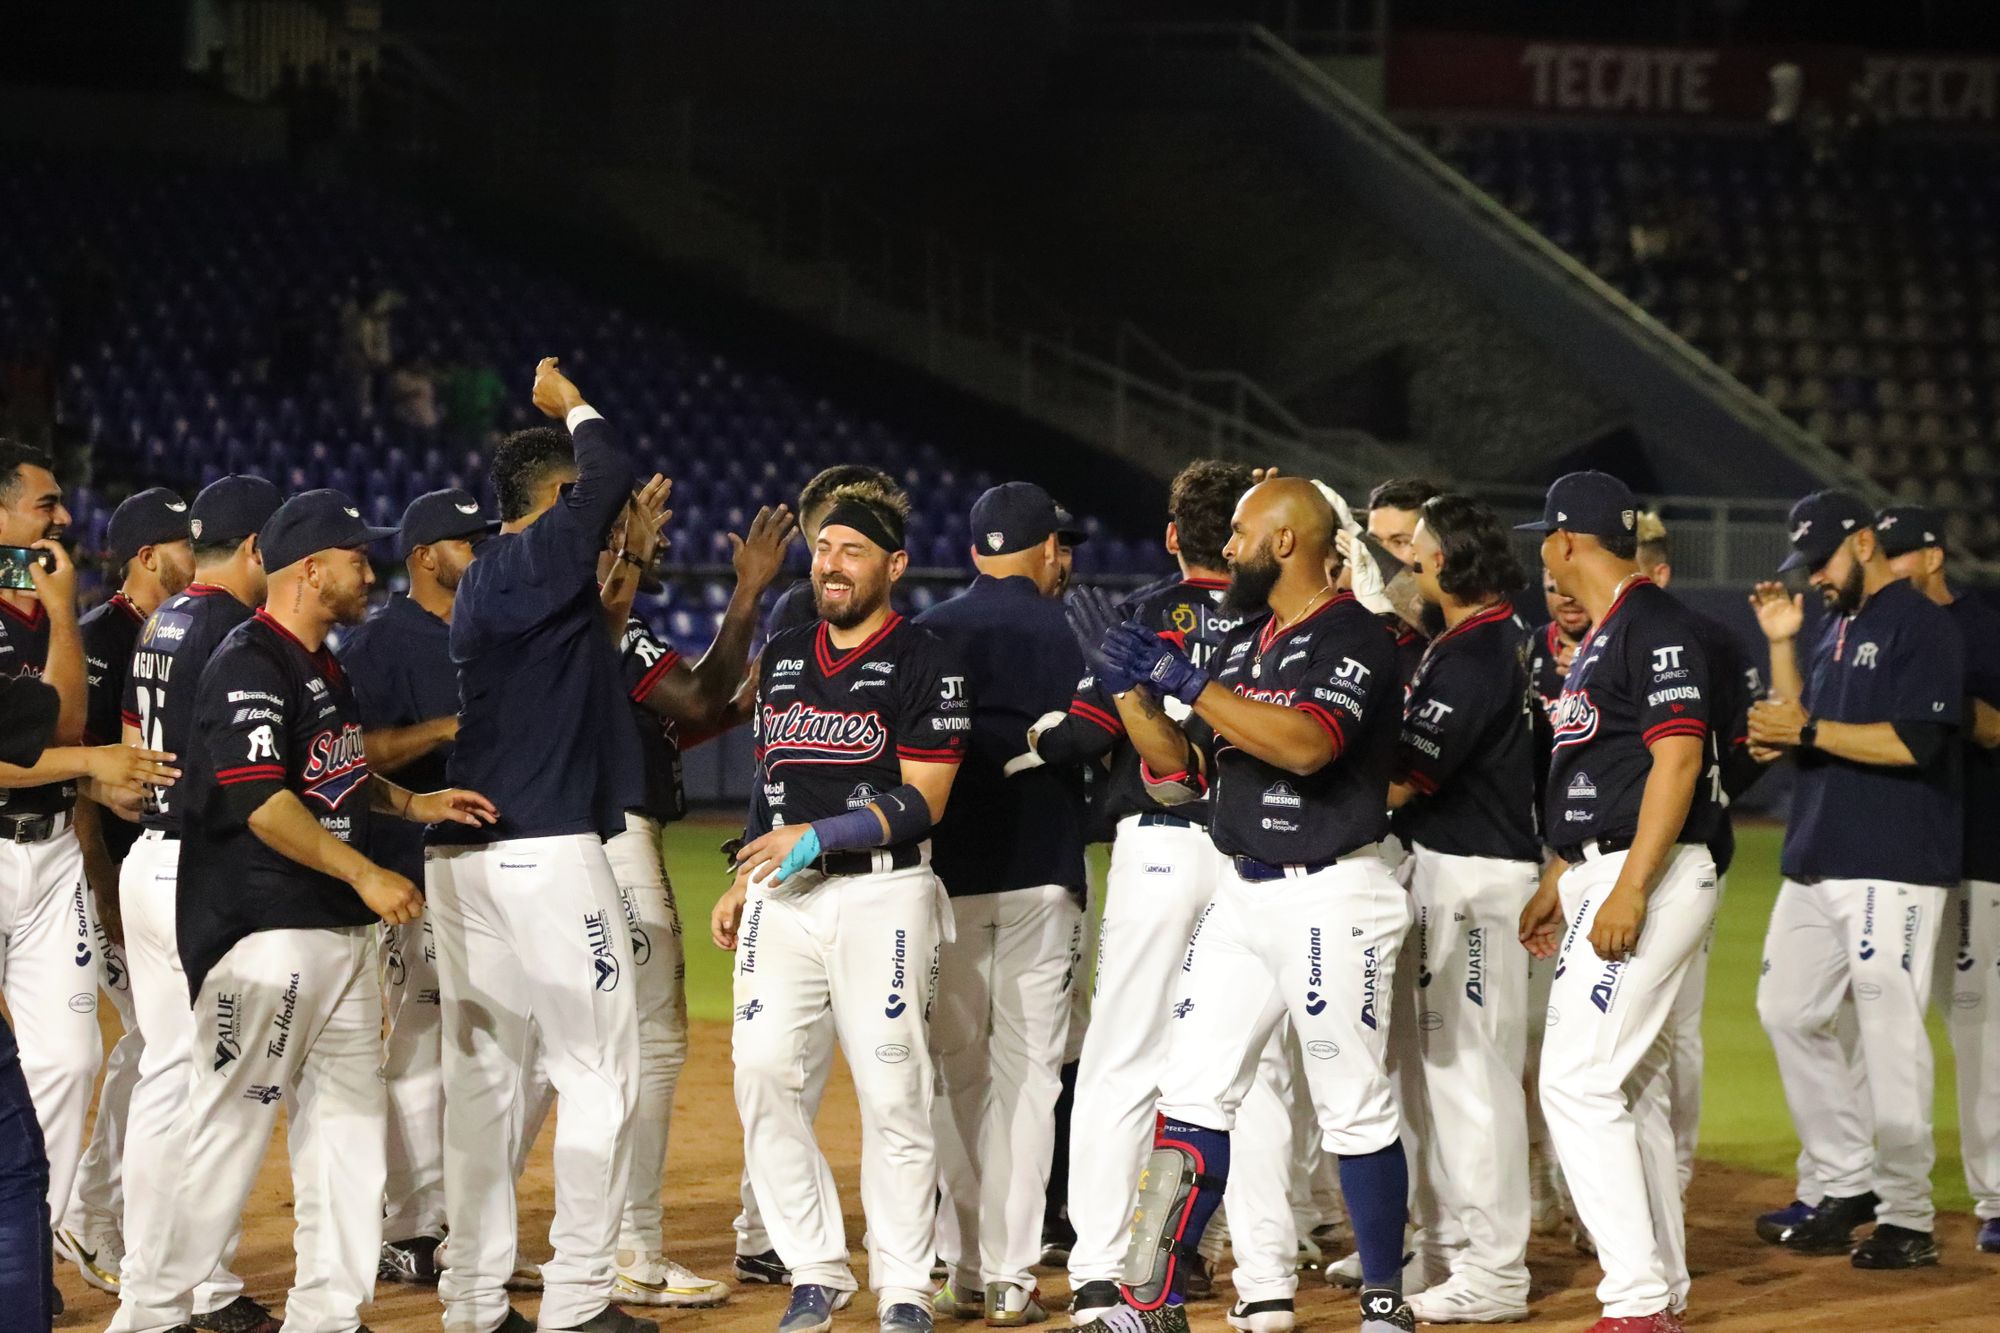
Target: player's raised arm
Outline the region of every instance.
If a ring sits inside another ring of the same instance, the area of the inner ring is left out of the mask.
[[[565,422],[574,446],[576,475],[560,505],[574,516],[589,558],[593,562],[635,487],[636,478],[628,457],[617,445],[615,436],[600,414],[586,402],[576,386],[557,368],[557,357],[547,357],[538,363],[532,397],[535,406],[547,416]]]

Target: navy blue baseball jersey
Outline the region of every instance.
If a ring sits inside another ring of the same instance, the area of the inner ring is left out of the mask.
[[[122,736],[122,706],[126,676],[144,618],[133,603],[121,593],[116,593],[82,617],[79,627],[85,661],[87,700],[85,743],[94,746],[120,743]],[[102,841],[114,861],[121,861],[139,835],[136,824],[108,813],[100,822]]]
[[[971,731],[971,699],[964,673],[935,634],[895,614],[865,642],[845,651],[834,646],[823,621],[775,635],[762,655],[752,726],[759,774],[748,826],[752,837],[779,826],[806,823],[870,805],[881,792],[902,785],[901,760],[956,764],[964,757]]]
[[[1920,767],[1863,765],[1812,750],[1798,752],[1796,781],[1781,863],[1784,875],[1795,880],[1860,879],[1947,886],[1960,881],[1963,861],[1963,790],[1960,746],[1945,745],[1932,763]],[[1827,617],[1805,668],[1805,709],[1818,720],[1846,723],[1901,723],[1960,726],[1967,679],[1959,635],[1948,612],[1900,579],[1875,592],[1853,615]]]
[[[1979,746],[1972,736],[1974,719],[1969,708],[1964,721],[1964,769],[1965,837],[1963,873],[1966,879],[2000,883],[2000,750]],[[2000,612],[1978,597],[1961,595],[1945,607],[1961,636],[1968,698],[2000,709]]]
[[[1396,615],[1383,615],[1382,619],[1394,642],[1397,680],[1406,690],[1414,677],[1428,645],[1426,637]]]
[[[328,649],[311,650],[261,609],[224,639],[200,676],[184,765],[177,913],[179,948],[192,999],[207,973],[235,942],[261,930],[362,926],[378,919],[349,885],[283,856],[251,831],[249,817],[277,793],[290,790],[330,835],[358,849],[367,846],[370,821],[370,779],[358,706],[337,661]]]
[[[1713,706],[1712,676],[1701,632],[1692,614],[1649,579],[1633,579],[1578,648],[1553,719],[1553,747],[1545,797],[1545,839],[1555,847],[1571,851],[1594,839],[1628,843],[1637,831],[1643,789],[1652,767],[1650,747],[1667,737],[1688,736],[1707,742]],[[1713,835],[1718,815],[1712,759],[1706,764],[1678,841],[1705,844]]]
[[[1142,777],[1139,756],[1127,738],[1113,696],[1093,676],[1085,675],[1077,685],[1063,721],[1041,733],[1036,750],[1051,764],[1077,764],[1110,756],[1110,771],[1093,789],[1090,824],[1096,840],[1108,839],[1119,821],[1132,814],[1167,814],[1206,826],[1211,808],[1206,793],[1199,800],[1169,807],[1159,803]],[[1227,581],[1189,576],[1144,587],[1118,604],[1123,616],[1157,632],[1180,647],[1195,664],[1209,670],[1226,635],[1243,621],[1220,610]],[[1186,710],[1177,702],[1169,702],[1170,715],[1185,718]]]
[[[933,868],[951,896],[964,896],[1059,884],[1083,895],[1086,815],[1082,774],[1073,766],[1044,764],[1008,777],[1003,767],[1027,751],[1026,731],[1040,716],[1066,707],[1084,664],[1059,600],[1042,596],[1030,578],[980,576],[963,591],[922,613],[915,623],[936,635],[963,670],[973,703],[968,744],[947,813],[933,832]]]
[[[364,729],[403,728],[458,713],[458,675],[449,655],[449,625],[404,594],[396,594],[344,639],[338,656],[355,695]],[[371,859],[422,886],[424,833],[421,827],[400,819],[374,820],[366,850]],[[412,791],[427,792],[448,787],[449,743],[383,776]]]
[[[1388,831],[1387,790],[1394,761],[1402,692],[1396,677],[1395,639],[1380,620],[1344,591],[1291,626],[1280,628],[1268,612],[1232,630],[1224,640],[1213,679],[1243,698],[1299,709],[1326,732],[1334,751],[1330,761],[1314,773],[1298,776],[1250,755],[1195,715],[1184,726],[1206,755],[1206,781],[1212,791],[1211,833],[1219,851],[1273,865],[1323,865],[1378,840]]]
[[[620,647],[620,667],[628,692],[644,765],[643,799],[634,811],[664,823],[684,818],[687,810],[677,723],[653,711],[645,702],[663,677],[682,660],[676,650],[659,638],[642,619],[629,617]]]
[[[1541,847],[1536,806],[1533,697],[1527,673],[1527,633],[1508,602],[1501,602],[1447,629],[1431,642],[1409,683],[1400,736],[1396,775],[1419,793],[1394,816],[1393,827],[1402,839],[1445,854],[1539,861]]]
[[[483,543],[459,586],[448,642],[460,679],[460,731],[448,768],[451,786],[478,790],[492,801],[500,815],[495,825],[436,824],[427,835],[435,843],[478,843],[592,832],[606,839],[623,830],[625,813],[642,802],[643,763],[614,644],[605,632],[596,566],[613,524],[634,489],[634,473],[608,425],[594,415],[577,421],[573,431],[578,477],[553,508],[522,532],[493,536]]]
[[[133,652],[122,698],[121,723],[135,726],[146,747],[176,754],[184,770],[191,738],[197,688],[208,661],[227,636],[254,614],[227,589],[197,582],[164,603],[146,621]],[[174,836],[181,834],[180,786],[166,789],[149,789],[142,808],[142,827]]]
[[[1709,662],[1713,695],[1710,708],[1709,744],[1716,781],[1711,788],[1721,793],[1714,831],[1707,843],[1719,875],[1727,872],[1733,862],[1735,843],[1730,804],[1761,776],[1764,766],[1749,755],[1747,730],[1749,709],[1765,692],[1761,670],[1749,659],[1736,635],[1720,622],[1700,612],[1690,610]]]
[[[1552,619],[1531,631],[1529,642],[1529,670],[1533,691],[1546,717],[1552,722],[1563,688],[1564,677],[1558,666],[1558,653],[1569,642]]]
[[[5,600],[0,600],[0,676],[40,679],[46,664],[49,641],[49,624],[46,610],[38,599],[26,613]],[[76,789],[75,783],[53,783],[30,788],[0,789],[0,811],[10,815],[54,814],[69,810],[74,804]]]

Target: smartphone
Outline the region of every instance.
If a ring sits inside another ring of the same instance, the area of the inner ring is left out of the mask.
[[[55,566],[52,554],[46,551],[32,548],[0,545],[0,588],[16,590],[32,590],[34,586],[30,573],[30,565],[39,562],[45,572],[53,572]]]

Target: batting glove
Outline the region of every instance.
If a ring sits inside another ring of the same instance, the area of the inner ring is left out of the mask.
[[[1107,659],[1102,649],[1106,636],[1120,621],[1119,613],[1107,594],[1098,588],[1081,587],[1069,592],[1064,612],[1086,662],[1099,683],[1111,694],[1120,694],[1130,690],[1137,682],[1135,678],[1125,674]]]
[[[1101,646],[1104,656],[1116,670],[1154,689],[1164,697],[1173,697],[1191,708],[1211,678],[1172,643],[1135,622],[1128,622],[1112,627]]]

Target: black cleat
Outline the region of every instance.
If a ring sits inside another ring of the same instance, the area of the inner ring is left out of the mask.
[[[1417,1323],[1413,1310],[1397,1290],[1388,1288],[1364,1288],[1360,1293],[1360,1303],[1362,1316],[1361,1333],[1415,1333]]]
[[[1103,1314],[1097,1322],[1097,1328],[1103,1333],[1190,1333],[1190,1326],[1184,1305],[1167,1304],[1151,1310],[1142,1311],[1122,1302]]]
[[[1081,1284],[1073,1291],[1069,1308],[1072,1325],[1078,1327],[1094,1321],[1113,1308],[1121,1305],[1121,1298],[1117,1283],[1106,1280],[1091,1280]]]
[[[1853,1231],[1874,1218],[1879,1198],[1872,1192],[1845,1198],[1827,1197],[1817,1206],[1808,1220],[1792,1228],[1781,1243],[1792,1252],[1813,1256],[1828,1256],[1848,1254],[1854,1249]]]
[[[776,1251],[772,1249],[755,1255],[736,1254],[734,1261],[734,1275],[739,1282],[755,1285],[791,1286],[791,1273]]]
[[[190,1322],[194,1327],[207,1333],[280,1333],[281,1320],[252,1298],[241,1295],[227,1305],[206,1315],[197,1315]]]
[[[383,1281],[433,1286],[437,1284],[440,1271],[436,1256],[442,1238],[431,1236],[417,1236],[409,1239],[383,1242],[378,1266],[378,1280]]]
[[[1882,1223],[1853,1249],[1850,1262],[1854,1268],[1876,1270],[1899,1270],[1933,1266],[1939,1262],[1940,1251],[1933,1234]]]
[[[615,1304],[608,1304],[602,1311],[582,1323],[558,1331],[552,1326],[536,1325],[546,1333],[658,1333],[658,1323],[652,1320],[634,1317]]]
[[[1214,1299],[1215,1292],[1214,1279],[1207,1259],[1198,1254],[1189,1259],[1180,1275],[1182,1294],[1186,1301],[1208,1301]]]
[[[1755,1221],[1755,1231],[1760,1240],[1773,1245],[1783,1244],[1793,1229],[1809,1221],[1815,1212],[1814,1206],[1796,1199],[1785,1208],[1760,1214]]]

